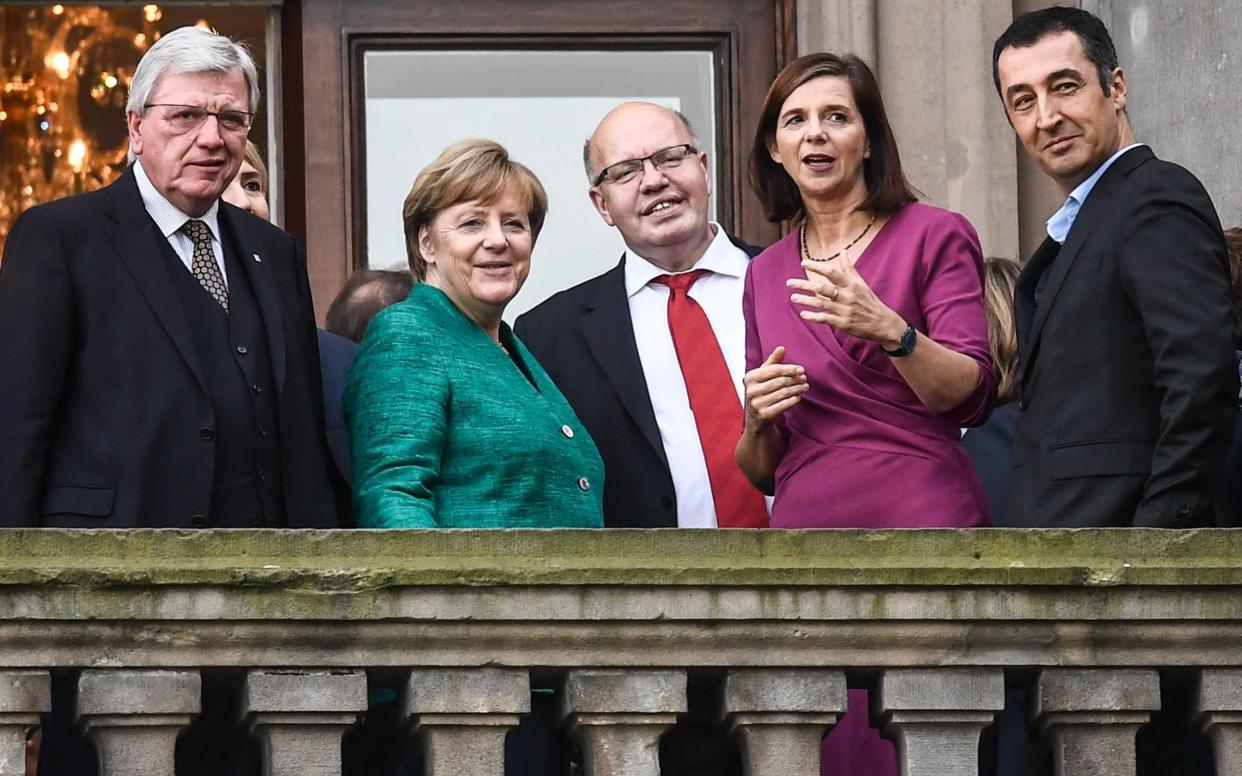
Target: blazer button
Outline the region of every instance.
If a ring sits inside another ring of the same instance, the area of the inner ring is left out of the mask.
[[[1019,401],[1018,406],[1018,410],[1025,410],[1029,407],[1030,403],[1029,399],[1024,398]]]
[[[255,394],[259,394],[262,392],[262,388],[257,384],[253,384],[252,389]]]
[[[236,345],[236,352],[240,355],[246,355],[248,352],[248,348],[243,345]]]
[[[207,524],[205,516],[201,514],[194,514],[191,519],[191,525],[195,528],[205,528]]]
[[[571,439],[575,436],[572,428],[566,424],[561,426],[561,430],[564,436]]]
[[[590,490],[590,485],[589,480],[585,477],[580,477],[578,480],[578,485],[582,491],[586,492]]]
[[[209,427],[201,427],[200,430],[200,436],[202,440],[211,441],[214,437],[214,432],[213,428]]]

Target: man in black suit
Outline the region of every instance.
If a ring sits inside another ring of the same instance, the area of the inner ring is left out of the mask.
[[[744,328],[740,304],[747,262],[759,250],[735,240],[707,218],[710,180],[706,154],[698,151],[696,138],[685,116],[660,106],[639,102],[622,104],[605,116],[583,150],[591,200],[606,223],[618,229],[627,247],[619,265],[604,274],[556,295],[518,319],[515,330],[564,393],[596,442],[606,467],[604,502],[605,522],[608,527],[711,527],[730,524],[727,517],[717,519],[727,506],[716,504],[704,449],[670,329],[667,309],[670,292],[659,278],[695,270],[711,271],[694,282],[688,294],[705,310],[736,391],[744,369]]]
[[[92,527],[336,527],[331,464],[326,448],[314,319],[305,263],[294,237],[218,199],[238,170],[259,92],[254,64],[245,48],[205,30],[185,28],[166,34],[147,52],[136,71],[126,112],[133,164],[116,182],[101,190],[31,208],[14,223],[0,268],[0,503],[0,525],[17,526]]]
[[[1022,15],[996,42],[993,57],[995,81],[1009,119],[1023,145],[1068,199],[1048,223],[1049,236],[1027,263],[1015,289],[1021,383],[1007,515],[1010,526],[1130,526],[1175,528],[1214,524],[1219,482],[1238,390],[1225,246],[1216,212],[1200,182],[1184,168],[1157,159],[1149,147],[1136,143],[1126,112],[1127,84],[1102,21],[1080,9],[1057,7]]]
[[[183,28],[164,35],[144,56],[134,74],[127,111],[132,167],[107,188],[32,208],[18,218],[8,238],[0,278],[0,525],[64,527],[336,527],[332,467],[326,447],[314,319],[305,263],[292,236],[218,199],[238,169],[259,93],[256,68],[246,48],[203,29]],[[236,724],[237,675],[205,675],[203,713],[178,741],[177,760],[180,774],[258,773],[258,747]],[[39,774],[88,776],[96,770],[91,749],[70,733],[76,677],[54,676],[52,713],[45,724]]]

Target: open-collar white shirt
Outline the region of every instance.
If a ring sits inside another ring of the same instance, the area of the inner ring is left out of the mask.
[[[628,248],[625,255],[625,287],[640,361],[674,485],[679,527],[717,527],[716,514],[706,463],[682,373],[668,324],[667,309],[670,290],[653,280],[668,273]],[[713,223],[715,235],[702,257],[688,271],[703,269],[711,271],[693,284],[687,293],[702,307],[715,334],[741,402],[744,400],[742,382],[745,366],[745,330],[742,312],[742,297],[749,256],[730,241],[724,230]]]
[[[168,201],[155,187],[148,177],[139,158],[133,165],[135,177],[144,207],[187,269],[192,271],[193,240],[181,230],[185,223],[193,218]],[[227,288],[227,276],[219,225],[219,200],[217,199],[205,214],[197,219],[206,223],[211,234],[212,249]]]

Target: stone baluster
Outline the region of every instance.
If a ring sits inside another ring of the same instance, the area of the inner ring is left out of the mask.
[[[201,680],[197,671],[171,670],[86,670],[81,673],[78,684],[77,717],[83,729],[95,743],[99,755],[101,776],[168,776],[174,773],[176,739],[181,730],[190,724],[201,708]]]
[[[782,776],[819,773],[821,739],[846,709],[847,693],[844,673],[838,671],[786,669],[739,669],[729,671],[723,686],[721,712],[725,723],[739,743],[748,776]]]
[[[1002,669],[901,669],[885,671],[880,681],[878,690],[872,697],[873,708],[882,722],[885,734],[897,744],[902,776],[977,776],[979,740],[982,730],[993,721],[994,714],[1004,708],[1004,677]]]
[[[403,701],[403,714],[411,719],[412,729],[423,748],[426,776],[503,776],[505,740],[508,731],[519,723],[520,715],[530,711],[530,686],[528,673],[523,670],[480,668],[476,669],[432,669],[411,671]]]
[[[675,723],[677,714],[687,711],[687,676],[682,670],[574,670],[567,675],[562,702],[562,707],[571,732],[581,744],[588,776],[659,776],[659,739]]]
[[[342,736],[367,708],[367,685],[365,673],[358,671],[302,670],[252,670],[246,676],[242,700],[242,713],[262,742],[266,776],[340,776]]]
[[[25,762],[26,738],[29,729],[40,723],[40,714],[50,712],[50,675],[44,671],[0,671],[0,776],[26,776]]]
[[[1125,669],[1050,669],[1042,672],[1035,686],[1032,715],[1040,729],[1052,737],[1057,776],[1136,776],[1136,733],[1160,706],[1159,674],[1153,670]]]
[[[1215,753],[1217,774],[1242,774],[1242,669],[1206,669],[1202,671],[1197,706],[1200,724],[1211,740]]]

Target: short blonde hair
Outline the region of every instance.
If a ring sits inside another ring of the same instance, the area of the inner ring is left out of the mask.
[[[1011,258],[989,257],[985,261],[985,301],[990,349],[997,381],[997,403],[1004,403],[1016,397],[1019,376],[1018,367],[1018,345],[1014,307],[1014,297],[1016,282],[1020,272],[1020,265]]]
[[[514,186],[526,208],[532,234],[532,245],[539,235],[546,215],[548,203],[547,194],[537,177],[525,166],[512,160],[504,147],[492,140],[470,139],[450,145],[418,174],[403,205],[403,219],[409,267],[416,280],[425,281],[427,264],[418,245],[420,228],[429,224],[439,212],[454,205],[471,201],[492,202]]]

